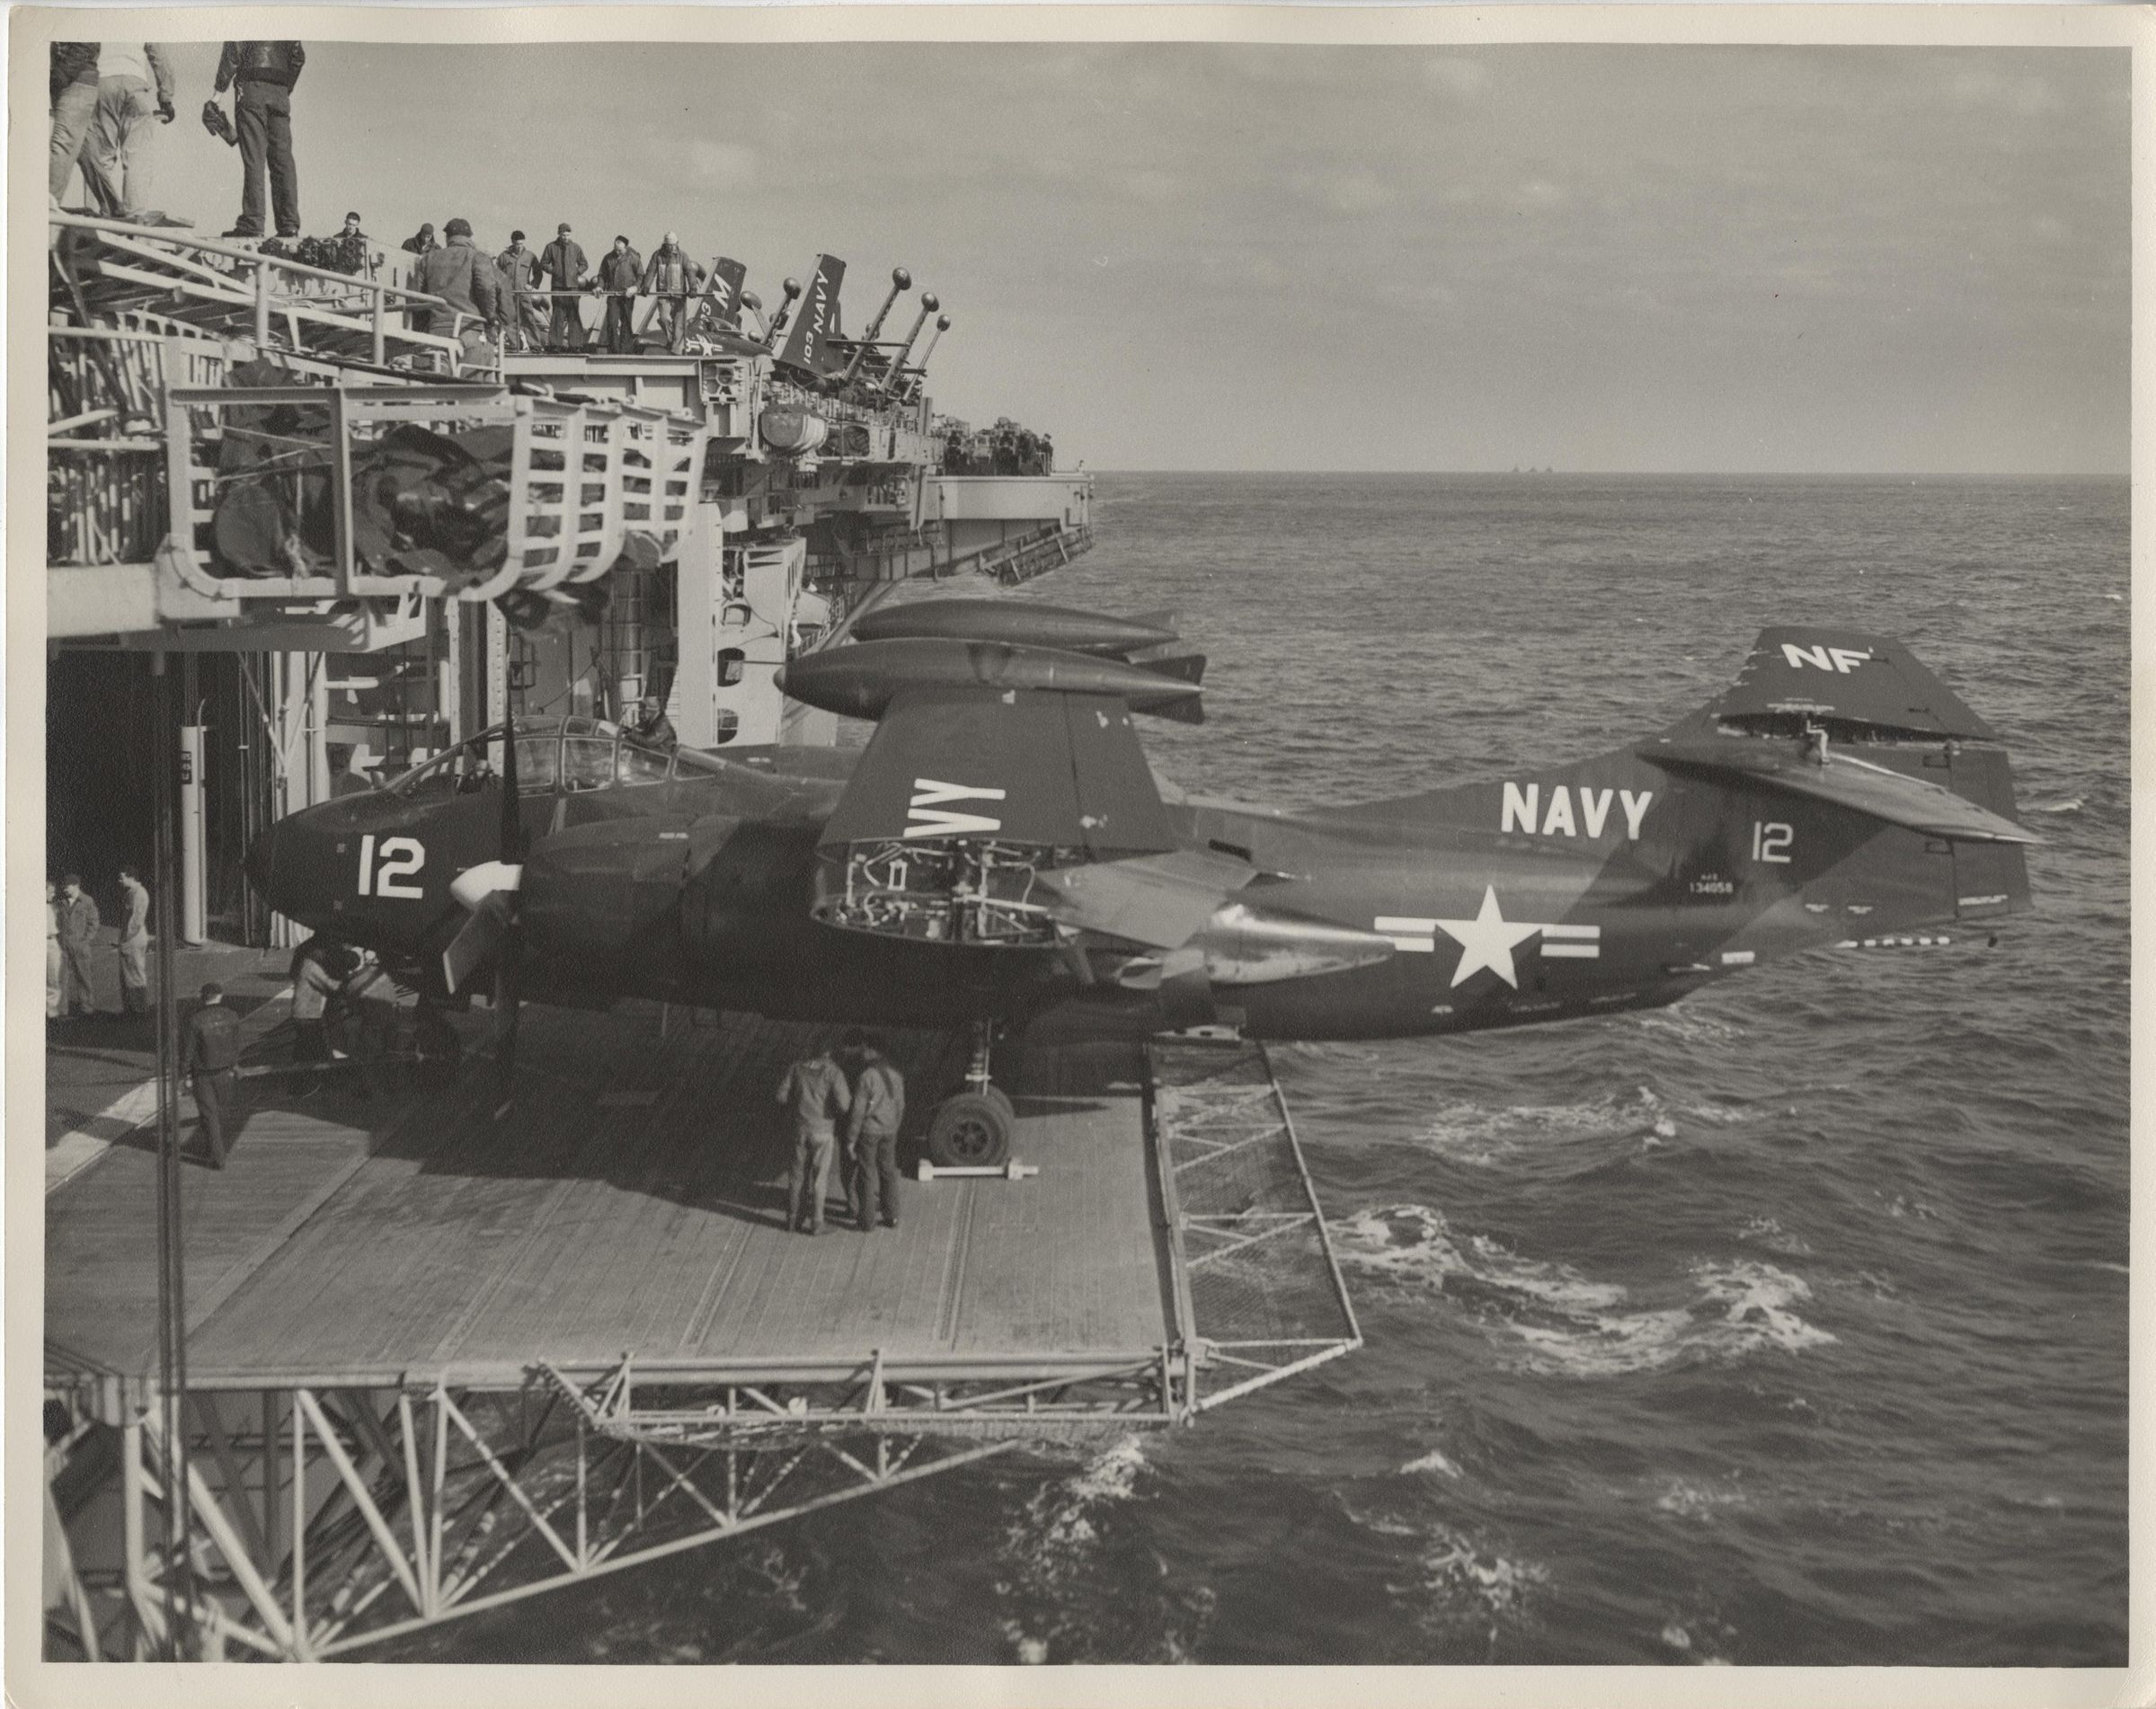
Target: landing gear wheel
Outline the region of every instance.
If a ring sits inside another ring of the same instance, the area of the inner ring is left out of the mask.
[[[1008,1099],[991,1087],[989,1093],[962,1092],[945,1100],[935,1111],[927,1132],[926,1147],[929,1162],[939,1167],[969,1166],[999,1166],[1008,1161],[1014,1120]]]

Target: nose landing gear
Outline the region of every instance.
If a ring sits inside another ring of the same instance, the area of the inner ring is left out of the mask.
[[[929,1162],[939,1167],[998,1166],[1008,1161],[1016,1118],[1012,1101],[991,1079],[992,1053],[996,1031],[995,1023],[985,1020],[973,1023],[972,1054],[963,1088],[942,1101],[931,1116],[925,1143]]]

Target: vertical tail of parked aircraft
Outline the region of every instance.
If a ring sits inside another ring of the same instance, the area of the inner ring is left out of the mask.
[[[830,254],[821,254],[776,361],[815,377],[825,372],[828,341],[838,332],[838,302],[847,263]]]
[[[1764,631],[1731,689],[1660,735],[1573,765],[1344,810],[1346,816],[1509,846],[1600,857],[1604,895],[1689,913],[1711,909],[1764,920],[1795,939],[1868,938],[1920,925],[1980,920],[2027,910],[2031,901],[2023,846],[2039,840],[2015,825],[2011,767],[1993,730],[1895,640],[1795,625]]]
[[[732,323],[737,320],[741,307],[741,297],[746,274],[746,264],[729,257],[714,257],[705,292],[720,323]]]

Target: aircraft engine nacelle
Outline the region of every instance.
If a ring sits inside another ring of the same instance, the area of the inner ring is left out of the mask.
[[[1179,639],[1174,631],[1143,621],[1010,599],[945,598],[916,601],[874,609],[858,617],[850,633],[861,643],[901,639],[940,639],[988,642],[1079,653],[1127,655],[1141,649],[1171,645]]]
[[[1202,722],[1202,691],[1196,683],[1116,660],[1058,650],[992,642],[919,637],[868,642],[803,656],[787,663],[774,677],[785,694],[818,709],[869,721],[880,718],[896,695],[909,690],[947,688],[1088,694],[1121,697],[1131,709],[1192,722]]]

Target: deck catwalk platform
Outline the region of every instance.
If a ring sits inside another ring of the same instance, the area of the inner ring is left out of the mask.
[[[185,1171],[188,1358],[183,1457],[156,1397],[154,1153],[123,1140],[48,1195],[47,1387],[71,1400],[119,1471],[66,1500],[78,1563],[107,1557],[101,1650],[157,1649],[181,1625],[262,1655],[321,1656],[960,1465],[1021,1439],[1167,1426],[1351,1349],[1359,1340],[1279,1090],[1255,1046],[1063,1040],[1006,1053],[1027,1179],[901,1181],[899,1229],[856,1233],[833,1206],[815,1239],[786,1229],[786,1148],[774,1093],[785,1064],[830,1033],[750,1020],[661,1028],[656,1011],[595,1016],[533,1009],[525,1017],[515,1107],[498,1123],[484,1061],[445,1091],[364,1102],[330,1082],[303,1099],[264,1079],[227,1169]],[[188,1594],[148,1539],[182,1510],[215,1568]],[[938,1035],[887,1037],[920,1102],[953,1067]],[[165,1508],[165,1472],[183,1466],[191,1501]]]

